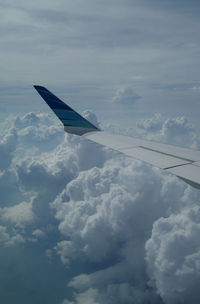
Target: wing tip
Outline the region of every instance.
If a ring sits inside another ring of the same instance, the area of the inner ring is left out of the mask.
[[[37,90],[43,90],[48,91],[44,86],[38,85],[33,85],[33,87]]]
[[[51,109],[60,120],[64,126],[65,131],[72,134],[81,135],[88,132],[95,131],[100,131],[100,129],[87,120],[57,97],[47,89],[44,87],[40,85],[33,85],[33,86],[39,94],[45,101]]]

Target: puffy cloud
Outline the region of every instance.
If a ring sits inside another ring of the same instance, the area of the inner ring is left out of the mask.
[[[176,145],[194,148],[200,148],[200,141],[199,137],[196,132],[194,125],[189,122],[187,118],[183,117],[178,117],[165,119],[159,114],[155,114],[153,118],[143,120],[137,123],[138,132],[147,138],[150,139]]]
[[[30,203],[23,202],[14,206],[10,207],[1,208],[1,216],[4,221],[9,221],[16,224],[17,225],[21,225],[33,222],[34,218],[34,215],[32,209],[32,204]]]
[[[0,138],[0,170],[4,170],[5,169],[9,166],[13,156],[13,152],[15,151],[18,137],[15,129],[10,129],[12,130],[9,130],[7,134],[6,134]]]
[[[161,250],[157,241],[162,238],[163,234],[158,223],[169,219],[171,226],[179,224],[179,218],[189,218],[189,204],[196,210],[198,198],[198,191],[193,189],[175,177],[153,168],[143,163],[126,158],[120,154],[103,148],[84,139],[70,135],[61,135],[60,142],[57,146],[49,144],[45,152],[43,148],[44,143],[50,143],[49,128],[57,129],[52,120],[44,115],[34,115],[30,113],[21,118],[14,120],[16,136],[12,137],[10,144],[5,145],[11,153],[8,165],[1,174],[0,179],[1,195],[0,240],[3,250],[20,250],[22,258],[28,255],[33,260],[34,266],[30,272],[32,277],[28,290],[37,285],[38,279],[34,274],[36,267],[50,263],[48,266],[42,267],[41,276],[48,286],[57,285],[62,276],[62,284],[54,294],[53,299],[51,292],[47,299],[49,303],[61,302],[73,304],[84,303],[173,303],[173,294],[170,298],[168,283],[164,274],[154,261]],[[181,296],[195,290],[195,285],[198,280],[198,271],[193,271],[194,275],[190,287],[184,286],[183,274],[189,266],[192,270],[197,264],[198,251],[194,245],[189,253],[182,253],[183,259],[187,256],[187,262],[180,267],[176,267],[181,281],[180,285]],[[33,149],[31,138],[24,141],[25,132],[33,137],[38,149]],[[48,267],[52,269],[55,277],[51,283],[49,280]],[[29,264],[22,259],[18,263],[22,269]],[[176,252],[176,243],[171,241],[172,246],[171,251],[173,256]],[[44,137],[40,138],[39,131],[44,130]],[[9,143],[5,139],[7,135],[2,135],[3,143]],[[191,236],[193,236],[193,228],[188,228]],[[2,255],[1,260],[5,262],[6,254]],[[14,284],[14,279],[9,277],[10,284]],[[157,281],[162,282],[164,287],[160,287]],[[11,134],[12,124],[11,128],[5,134]],[[9,180],[9,187],[3,188]],[[166,264],[164,255],[161,262]],[[192,241],[188,235],[186,242]],[[156,252],[151,249],[157,247]],[[193,225],[198,232],[197,226]],[[22,279],[21,284],[25,287]]]
[[[137,125],[138,128],[144,130],[144,131],[153,132],[157,132],[161,130],[162,129],[163,121],[161,116],[158,112],[157,114],[155,114],[153,118],[143,120],[138,122]]]
[[[0,206],[2,207],[7,206],[11,206],[20,202],[21,202],[26,199],[24,195],[25,194],[21,192],[19,188],[18,179],[16,173],[14,169],[9,168],[0,173],[0,191],[1,195],[0,200]]]
[[[78,275],[68,285],[76,289],[76,303],[81,303],[80,299],[93,290],[91,299],[104,304],[109,298],[111,303],[159,303],[163,303],[154,288],[147,285],[149,279],[146,273],[145,252],[144,248],[146,241],[150,238],[153,224],[159,218],[178,211],[184,204],[181,200],[185,190],[184,184],[171,175],[164,175],[148,166],[140,163],[129,160],[118,159],[117,161],[107,161],[103,168],[93,168],[88,171],[81,172],[75,180],[71,181],[54,202],[53,206],[57,211],[56,217],[60,222],[59,229],[66,241],[62,241],[55,249],[60,256],[63,263],[68,266],[78,260],[83,261],[88,264],[96,264],[95,271]]]
[[[135,93],[131,87],[127,87],[125,88],[121,88],[118,90],[117,90],[116,94],[112,99],[113,102],[117,104],[126,105],[133,105],[140,97]]]
[[[60,257],[63,264],[68,265],[70,262],[70,257],[75,257],[76,253],[76,251],[73,246],[72,242],[64,240],[59,242],[58,243],[54,248],[54,249]]]
[[[195,139],[194,138],[194,127],[193,125],[189,123],[187,119],[183,117],[178,117],[174,119],[167,119],[164,123],[162,130],[163,135],[166,139],[167,141],[171,141],[172,139],[172,143],[181,144],[185,144],[186,141],[187,145],[193,145]]]
[[[39,229],[37,229],[33,231],[32,234],[33,236],[40,239],[40,238],[44,238],[45,237],[45,233],[41,230]]]
[[[23,117],[17,117],[14,122],[14,125],[17,131],[19,137],[20,143],[30,146],[40,148],[40,150],[47,151],[51,150],[57,146],[64,139],[63,130],[62,126],[57,123],[59,122],[49,115],[43,114],[26,113]]]
[[[19,129],[25,128],[29,126],[38,126],[40,122],[39,115],[37,115],[34,113],[29,113],[25,114],[21,119],[21,117],[17,117],[14,123],[15,127]]]
[[[99,298],[98,290],[97,289],[89,288],[88,290],[82,293],[78,294],[75,295],[76,301],[77,304],[99,304],[98,298]],[[75,304],[75,302],[71,302],[67,300],[64,300],[63,304]]]
[[[6,246],[12,246],[17,244],[24,243],[25,241],[23,237],[19,234],[15,232],[13,235],[9,233],[7,227],[3,226],[0,226],[0,243],[5,245]]]
[[[146,259],[148,264],[149,276],[151,279],[151,284],[155,284],[158,291],[166,303],[198,303],[200,299],[200,293],[197,281],[198,282],[200,278],[200,242],[199,238],[200,228],[200,210],[199,206],[192,206],[182,210],[177,214],[173,214],[167,218],[160,218],[154,223],[151,237],[146,244]]]
[[[122,264],[118,271],[111,271],[114,269],[106,269],[107,271],[98,272],[91,275],[84,275],[76,277],[74,279],[69,285],[80,291],[75,293],[75,304],[82,303],[86,295],[89,302],[96,301],[95,303],[102,304],[108,301],[111,303],[125,303],[129,304],[134,303],[152,303],[161,304],[163,303],[159,296],[154,293],[151,289],[144,285],[137,286],[136,282],[131,281],[129,270],[127,265]],[[119,278],[122,274],[122,280],[121,278],[122,283],[119,282]],[[125,279],[125,271],[129,278]],[[94,286],[98,286],[98,288],[92,287]],[[123,274],[123,269],[125,270]]]
[[[90,110],[87,110],[82,113],[83,117],[87,119],[89,121],[94,125],[97,127],[99,127],[99,124],[96,114]]]

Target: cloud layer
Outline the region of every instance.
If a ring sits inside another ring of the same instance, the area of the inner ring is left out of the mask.
[[[2,249],[1,254],[2,263],[10,264],[6,257],[12,255],[15,260],[19,251],[21,258],[17,259],[18,268],[12,270],[8,278],[3,270],[0,278],[2,282],[8,282],[10,286],[16,284],[15,277],[21,272],[22,276],[18,281],[18,289],[13,296],[22,302],[43,303],[43,293],[47,302],[64,304],[95,303],[158,303],[187,303],[191,297],[195,303],[200,299],[198,284],[200,272],[199,267],[199,201],[198,192],[175,177],[137,161],[125,157],[117,153],[100,147],[76,136],[64,135],[62,128],[56,125],[51,117],[41,114],[28,113],[23,117],[18,117],[12,122],[8,121],[4,123],[11,126],[1,136],[1,147],[6,159],[6,167],[2,161],[0,182],[1,192],[0,240]],[[158,115],[155,122],[144,122],[144,130],[150,128],[151,133],[163,128]],[[37,288],[37,280],[46,282],[46,288],[42,284],[37,294],[30,299],[28,295],[31,289]],[[11,300],[8,290],[4,288],[1,293],[3,299]],[[34,273],[42,262],[44,265],[40,278]],[[98,121],[92,112],[86,112],[88,118],[93,116],[93,122]],[[52,289],[52,284],[56,286],[56,291],[45,293],[47,289]],[[52,280],[48,279],[50,270],[54,273]],[[30,268],[30,259],[34,266]],[[27,284],[25,285],[24,276],[26,276]],[[24,260],[25,255],[31,258]],[[24,271],[29,268],[29,274]]]

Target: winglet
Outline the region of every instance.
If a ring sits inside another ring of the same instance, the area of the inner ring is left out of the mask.
[[[45,101],[51,109],[56,115],[64,125],[64,129],[66,132],[78,135],[82,135],[89,132],[96,131],[100,131],[100,130],[87,120],[62,101],[43,86],[34,85],[34,87],[40,95]]]

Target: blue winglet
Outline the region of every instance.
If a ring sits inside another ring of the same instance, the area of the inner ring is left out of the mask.
[[[45,101],[52,110],[61,121],[63,123],[65,131],[69,133],[80,135],[82,135],[88,132],[95,131],[100,131],[100,130],[87,120],[62,101],[43,86],[34,85],[34,87],[40,95]]]

